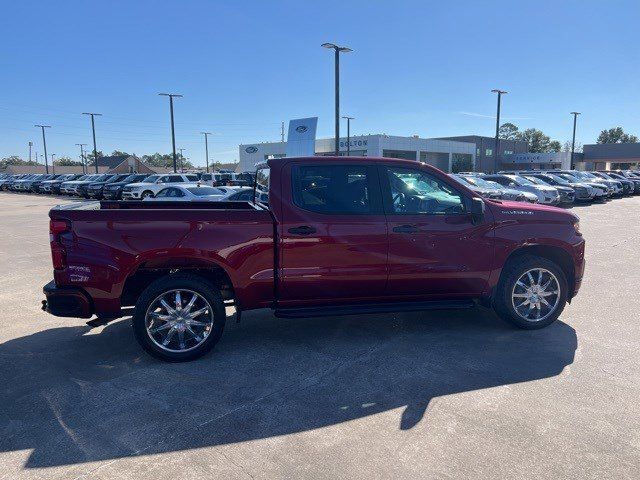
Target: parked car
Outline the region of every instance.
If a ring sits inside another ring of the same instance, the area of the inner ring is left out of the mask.
[[[61,175],[57,175],[56,178],[51,178],[48,180],[44,180],[38,184],[38,193],[61,193],[58,188],[58,192],[53,192],[53,185],[58,184],[58,186],[63,182],[68,182],[75,179],[81,176],[74,173],[69,173]]]
[[[541,179],[546,183],[557,188],[564,187],[573,189],[574,193],[574,201],[587,202],[593,200],[597,192],[596,188],[584,183],[577,182],[571,183],[565,179],[555,174],[540,172],[529,172],[526,176],[531,179],[531,177]],[[604,195],[604,190],[602,190],[602,195]]]
[[[60,186],[60,193],[64,195],[76,195],[78,186],[82,183],[85,182],[99,181],[97,180],[102,176],[99,174],[91,174],[87,175],[83,175],[74,180],[70,181],[63,182]]]
[[[150,201],[178,201],[182,202],[205,201],[220,201],[225,194],[220,190],[214,187],[198,183],[185,183],[167,186],[161,190],[154,197],[147,197],[143,200]]]
[[[476,300],[494,308],[501,318],[523,329],[537,329],[552,324],[580,288],[584,270],[584,242],[575,213],[553,207],[484,199],[436,168],[413,161],[396,159],[354,159],[341,157],[275,158],[258,167],[257,184],[269,192],[270,206],[257,202],[124,202],[105,204],[60,205],[50,211],[50,237],[55,280],[45,286],[45,310],[57,316],[87,318],[97,314],[96,325],[124,315],[123,307],[135,306],[132,323],[135,336],[144,350],[164,360],[185,361],[199,357],[212,348],[221,337],[226,319],[225,301],[234,305],[238,313],[259,308],[273,308],[277,317],[290,318],[473,307]]]
[[[63,183],[66,182],[79,179],[83,175],[79,174],[66,174],[60,176],[56,179],[44,181],[40,184],[39,189],[39,193],[54,194],[60,194],[60,188]]]
[[[558,171],[573,176],[579,180],[585,182],[589,182],[592,184],[596,183],[604,185],[608,187],[608,196],[621,196],[623,193],[623,188],[621,183],[610,179],[604,179],[594,175],[589,172],[580,171],[576,170]]]
[[[570,205],[574,204],[575,200],[575,190],[571,187],[559,185],[552,185],[544,180],[533,175],[526,174],[524,171],[521,176],[532,182],[537,185],[544,186],[553,186],[558,192],[560,196],[560,204],[566,205]]]
[[[557,189],[553,187],[537,185],[531,181],[519,175],[509,174],[493,174],[482,177],[486,180],[494,181],[505,187],[534,194],[538,197],[538,202],[542,204],[553,205],[558,205],[560,202],[560,196]]]
[[[492,187],[488,185],[478,177],[455,174],[450,174],[450,177],[458,181],[484,198],[501,199],[503,196],[503,192],[498,188]]]
[[[620,176],[625,178],[634,182],[634,193],[640,193],[640,175],[631,170],[616,170],[612,171],[607,172],[614,174],[614,179]]]
[[[25,176],[17,179],[10,184],[8,188],[12,191],[19,192],[24,191],[24,185],[32,180],[39,178],[41,174],[29,174]]]
[[[144,199],[148,197],[152,197],[165,187],[167,184],[182,183],[188,183],[197,182],[198,178],[196,174],[180,174],[175,173],[171,174],[159,174],[151,175],[142,182],[133,183],[125,186],[122,190],[122,199],[127,200]]]
[[[255,193],[253,188],[238,188],[230,191],[223,196],[219,201],[247,201],[254,202],[254,192],[257,197],[257,200],[265,204],[269,204],[268,193],[264,192],[256,191]]]
[[[23,187],[24,191],[28,191],[34,193],[39,193],[39,188],[42,182],[55,179],[61,176],[58,174],[46,174],[32,179],[25,183]]]
[[[101,199],[103,196],[103,190],[106,185],[124,180],[130,174],[115,174],[104,180],[90,183],[86,185],[86,187],[81,186],[79,190],[83,192],[86,198]]]
[[[107,184],[103,187],[102,194],[102,198],[109,200],[118,200],[122,199],[122,191],[125,186],[134,183],[138,183],[142,182],[150,176],[149,174],[131,174],[121,180]]]
[[[558,172],[553,174],[567,181],[573,185],[578,184],[583,185],[585,184],[593,188],[595,192],[594,200],[599,200],[603,201],[612,196],[615,191],[613,187],[605,183],[586,180],[577,177],[569,173]]]
[[[595,171],[590,173],[598,176],[616,181],[622,183],[625,195],[632,195],[636,193],[636,183],[631,179],[613,172]],[[640,191],[640,180],[638,183],[638,191]]]
[[[238,181],[236,174],[233,172],[219,172],[213,173],[204,173],[200,175],[200,181],[208,185],[216,187],[221,186],[229,186],[233,185],[238,186],[247,186],[244,184],[248,183],[244,180],[245,179]]]

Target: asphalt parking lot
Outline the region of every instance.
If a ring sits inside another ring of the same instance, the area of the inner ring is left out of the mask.
[[[212,353],[195,362],[182,364],[161,363],[142,353],[134,339],[127,318],[92,330],[79,320],[57,318],[40,311],[41,287],[51,279],[47,209],[65,200],[0,192],[0,286],[0,303],[4,316],[0,324],[0,478],[180,479],[195,478],[395,478],[598,478],[640,478],[640,197],[620,199],[600,205],[575,207],[587,242],[587,269],[581,292],[553,326],[539,331],[515,331],[484,309],[298,320],[277,320],[268,311],[245,314],[241,325],[230,321],[223,337]]]

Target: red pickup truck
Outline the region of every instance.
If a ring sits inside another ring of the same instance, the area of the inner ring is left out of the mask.
[[[584,269],[584,242],[576,215],[559,208],[483,199],[437,169],[414,161],[380,158],[314,157],[273,159],[257,168],[256,190],[268,194],[268,204],[257,202],[108,202],[64,205],[50,210],[50,237],[55,279],[44,287],[44,309],[57,316],[87,318],[97,315],[95,322],[103,322],[132,313],[134,334],[144,350],[164,360],[179,361],[194,359],[211,349],[222,335],[228,306],[234,305],[238,316],[245,310],[271,308],[278,317],[294,318],[365,313],[472,307],[478,303],[495,309],[500,317],[523,329],[536,329],[552,324],[579,289]]]

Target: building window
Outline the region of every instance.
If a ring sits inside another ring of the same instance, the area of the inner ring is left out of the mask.
[[[481,152],[481,149],[478,147],[476,150],[476,156],[480,156]]]
[[[504,150],[504,152],[502,152],[506,155],[509,155],[514,153],[513,151],[509,150]]]
[[[488,156],[492,156],[493,154],[493,153],[492,149],[486,149],[485,151],[485,155]]]
[[[452,153],[452,162],[451,169],[452,173],[456,173],[466,171],[472,171],[474,168],[472,154],[456,153]]]
[[[417,153],[416,151],[394,150],[383,150],[383,157],[390,158],[404,159],[411,160],[416,160]]]

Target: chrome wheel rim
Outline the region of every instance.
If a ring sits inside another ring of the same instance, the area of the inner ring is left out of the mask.
[[[176,289],[167,291],[158,296],[150,305],[145,316],[145,322],[147,334],[154,344],[165,351],[175,353],[187,352],[196,348],[206,341],[212,330],[214,319],[213,310],[207,300],[201,295],[193,291],[185,289]]]
[[[557,277],[550,271],[543,268],[535,268],[529,270],[522,274],[515,284],[512,290],[512,304],[515,311],[521,318],[529,322],[538,322],[544,320],[554,313],[558,306],[560,299],[560,287]]]

